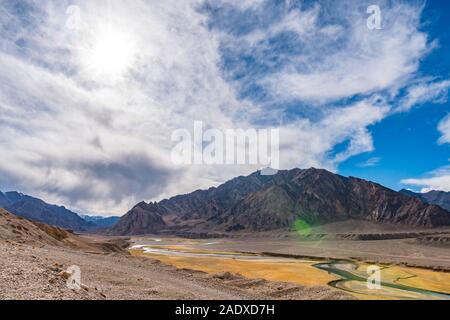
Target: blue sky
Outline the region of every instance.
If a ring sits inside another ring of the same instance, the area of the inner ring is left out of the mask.
[[[369,1],[233,0],[136,0],[132,2],[82,0],[70,1],[0,0],[0,149],[3,159],[0,163],[0,190],[18,190],[79,211],[103,215],[123,214],[136,202],[154,200],[219,184],[238,175],[249,174],[261,167],[256,165],[176,165],[169,159],[173,148],[172,133],[181,129],[192,130],[195,121],[203,121],[207,127],[223,131],[237,128],[280,129],[280,164],[283,169],[317,167],[378,182],[394,189],[407,188],[422,191],[433,189],[450,191],[450,123],[448,93],[450,86],[450,37],[449,33],[450,7],[449,1],[391,0]],[[380,10],[380,29],[367,28],[368,8],[376,4]]]
[[[438,130],[438,124],[450,111],[449,104],[445,99],[443,104],[437,104],[426,102],[407,113],[403,113],[392,116],[375,125],[371,129],[375,143],[375,150],[370,153],[357,156],[339,164],[339,172],[345,175],[353,175],[379,182],[394,189],[409,188],[420,191],[420,186],[412,186],[400,182],[407,177],[418,177],[433,171],[437,168],[448,166],[450,159],[450,144],[438,144],[441,134]],[[450,35],[449,31],[450,11],[450,3],[446,1],[427,1],[422,16],[423,25],[420,29],[429,34],[431,39],[438,39],[439,43],[438,48],[434,50],[421,61],[419,70],[421,74],[445,79],[450,77]],[[369,167],[359,165],[370,159],[378,159],[377,164]]]
[[[438,142],[442,134],[438,129],[439,124],[446,116],[450,109],[447,102],[447,86],[434,97],[421,101],[409,107],[407,112],[394,112],[367,127],[373,139],[373,148],[368,147],[366,152],[356,154],[336,164],[336,171],[344,175],[352,175],[376,181],[394,189],[411,188],[418,190],[433,186],[407,183],[407,178],[424,176],[437,168],[445,168],[448,164],[450,156],[450,145]],[[266,87],[259,84],[257,80],[286,67],[292,63],[291,59],[304,54],[304,50],[314,50],[322,46],[325,52],[334,50],[329,47],[345,47],[350,40],[344,35],[328,41],[316,37],[309,42],[294,32],[286,31],[265,39],[263,44],[249,48],[232,43],[223,47],[223,64],[227,77],[240,83],[240,95],[273,109],[279,108],[283,110],[281,117],[283,121],[297,117],[312,118],[322,116],[315,110],[311,111],[309,99],[274,99]],[[449,3],[445,1],[433,1],[423,2],[417,1],[409,3],[422,9],[416,18],[420,19],[416,29],[426,35],[427,47],[431,49],[419,57],[414,75],[417,78],[430,78],[435,84],[450,77],[450,37],[448,32],[450,17]],[[212,10],[215,18],[211,24],[213,28],[217,28],[238,36],[244,37],[261,27],[268,28],[275,23],[298,8],[306,15],[319,4],[314,1],[298,2],[292,1],[281,6],[278,2],[263,2],[261,12],[272,12],[267,20],[267,14],[255,15],[255,10],[249,9],[243,11],[233,6]],[[325,26],[336,21],[345,28],[349,22],[338,14],[329,14],[335,9],[332,2],[322,2],[318,15],[318,23]],[[349,94],[332,101],[333,107],[342,106],[366,99],[372,93],[362,92],[362,94]],[[312,54],[310,61],[304,65],[296,65],[295,68],[308,70],[311,65],[320,63],[326,56]],[[345,139],[328,150],[329,154],[337,154],[348,147],[350,140]],[[389,103],[394,106],[407,98],[407,84]],[[381,33],[389,31],[391,21],[387,21]],[[359,8],[367,8],[366,2],[362,2]],[[386,7],[396,2],[382,2]],[[351,6],[358,8],[358,4],[354,1]],[[437,186],[446,189],[449,185]],[[335,13],[341,11],[339,7]]]

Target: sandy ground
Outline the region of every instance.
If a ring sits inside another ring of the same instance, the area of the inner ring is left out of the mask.
[[[95,254],[75,250],[49,246],[39,247],[6,241],[0,241],[0,299],[222,299],[238,300],[243,299],[350,299],[348,295],[331,288],[323,287],[306,287],[278,282],[270,282],[258,279],[252,280],[226,273],[214,275],[188,270],[180,270],[148,258],[136,257],[120,254]],[[61,276],[61,272],[73,264],[80,267],[83,286],[81,290],[75,291],[66,287],[65,280]]]

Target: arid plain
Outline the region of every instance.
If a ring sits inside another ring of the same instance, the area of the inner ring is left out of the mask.
[[[360,232],[344,232],[356,224],[347,222],[343,224],[333,224],[312,230],[308,234],[286,233],[261,233],[257,237],[243,234],[228,238],[196,240],[192,239],[145,237],[133,238],[134,247],[131,251],[133,255],[148,257],[184,270],[190,269],[214,275],[224,272],[254,280],[260,279],[283,282],[305,286],[321,286],[335,289],[359,299],[450,299],[450,256],[449,245],[450,231],[445,229],[435,230],[417,230],[413,232],[407,232],[396,229],[395,231],[366,223],[362,225],[358,222]],[[367,270],[369,266],[380,267],[381,289],[368,289],[366,282],[368,275]]]
[[[341,224],[333,224],[300,232],[272,232],[253,235],[238,232],[222,238],[190,239],[170,236],[120,237],[75,234],[61,229],[29,221],[1,210],[0,221],[0,299],[450,299],[450,254],[448,243],[450,231],[444,229],[405,231],[358,222]],[[381,271],[381,289],[369,290],[366,284],[367,266],[378,266]],[[67,285],[67,268],[74,265],[80,267],[82,287],[78,290],[72,290]]]

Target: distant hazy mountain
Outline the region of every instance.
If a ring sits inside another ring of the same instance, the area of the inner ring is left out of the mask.
[[[298,219],[308,224],[315,225],[350,220],[361,220],[384,224],[395,224],[416,227],[437,227],[450,225],[450,213],[438,206],[426,204],[419,200],[394,191],[375,183],[351,177],[347,178],[327,171],[312,168],[307,170],[295,169],[288,171],[280,171],[274,176],[263,176],[258,171],[249,176],[235,178],[216,188],[212,188],[174,197],[157,203],[140,203],[123,216],[110,232],[119,235],[133,235],[165,231],[190,232],[223,232],[243,230],[254,231],[261,231],[291,228]]]
[[[10,203],[9,201],[4,194],[0,191],[0,208],[3,208],[9,205]]]
[[[77,214],[65,208],[66,207],[49,204],[40,199],[36,198],[16,192],[8,192],[4,193],[0,192],[0,206],[12,213],[30,220],[36,221],[63,228],[79,231],[85,231],[95,229],[95,225],[84,220]]]
[[[120,217],[114,216],[109,217],[95,216],[81,215],[81,219],[82,218],[86,221],[94,224],[98,227],[101,228],[105,228],[113,226],[113,225],[119,221]]]
[[[415,197],[421,200],[426,203],[438,205],[447,210],[448,211],[450,211],[450,192],[438,191],[433,191],[435,190],[425,193],[416,193],[412,191],[404,189],[400,191],[400,192],[407,195]]]
[[[43,200],[16,192],[8,192],[4,193],[0,191],[0,208],[3,208],[14,214],[28,219],[63,228],[70,229],[77,231],[93,231],[97,229],[110,227],[118,221],[119,217],[106,217],[108,218],[99,217],[81,216],[76,213],[69,210],[64,207],[46,203]]]

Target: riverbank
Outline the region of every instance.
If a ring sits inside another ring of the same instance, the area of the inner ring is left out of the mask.
[[[226,246],[235,248],[238,244],[234,241],[228,240],[204,241],[198,240],[166,239],[157,241],[149,239],[147,245],[137,245],[130,252],[135,255],[149,257],[181,269],[191,269],[212,274],[222,271],[230,272],[251,279],[264,279],[270,281],[281,281],[306,286],[328,286],[351,294],[358,299],[450,299],[450,273],[422,269],[410,267],[384,264],[375,264],[380,270],[381,289],[373,290],[366,286],[369,264],[355,259],[345,259],[291,256],[287,254],[244,252],[222,249]],[[220,246],[221,250],[213,249]]]

